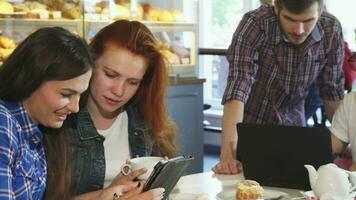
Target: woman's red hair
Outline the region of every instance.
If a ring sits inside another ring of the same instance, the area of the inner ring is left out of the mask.
[[[143,56],[148,62],[148,67],[138,90],[129,103],[133,103],[138,107],[138,111],[145,121],[147,126],[154,134],[154,144],[153,149],[156,154],[170,157],[175,155],[176,151],[174,142],[175,136],[175,131],[173,123],[170,121],[165,104],[165,92],[168,81],[167,67],[163,56],[160,52],[156,41],[151,31],[143,24],[137,21],[118,20],[100,30],[89,44],[96,58],[100,57],[105,51],[108,45],[127,49],[134,54]]]

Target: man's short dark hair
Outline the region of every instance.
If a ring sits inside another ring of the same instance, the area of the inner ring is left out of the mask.
[[[319,8],[319,12],[321,11],[324,6],[324,0],[275,0],[277,1],[279,10],[281,10],[284,8],[293,13],[298,14],[302,13],[304,11],[314,4],[316,1],[318,4]]]

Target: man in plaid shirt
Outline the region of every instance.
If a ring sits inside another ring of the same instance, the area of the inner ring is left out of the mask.
[[[314,81],[318,82],[326,113],[330,120],[344,94],[344,81],[342,69],[343,51],[343,38],[341,25],[335,17],[322,10],[324,4],[323,0],[276,0],[274,5],[264,5],[257,9],[245,14],[234,34],[227,56],[230,66],[227,86],[222,101],[224,108],[222,123],[222,137],[220,162],[213,168],[213,172],[231,174],[238,173],[242,170],[240,162],[235,159],[237,139],[236,124],[242,122],[265,124],[276,124],[305,126],[304,107],[304,100],[308,93],[308,89]]]

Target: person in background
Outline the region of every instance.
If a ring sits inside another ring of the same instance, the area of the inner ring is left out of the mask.
[[[267,4],[246,14],[241,21],[234,34],[232,42],[228,50],[227,57],[230,63],[228,82],[222,101],[224,108],[222,123],[222,135],[220,161],[212,170],[216,173],[234,174],[242,171],[241,163],[236,158],[236,148],[238,136],[235,125],[240,122],[305,126],[304,101],[312,83],[317,79],[326,114],[330,120],[344,95],[344,81],[342,69],[343,51],[343,38],[341,26],[338,20],[330,14],[322,11],[324,0],[308,0],[304,1],[290,0],[275,0],[273,6]]]
[[[163,156],[172,157],[176,154],[175,139],[175,128],[168,116],[164,101],[168,75],[164,58],[159,50],[153,35],[147,27],[138,21],[119,20],[105,27],[98,32],[90,43],[90,47],[94,54],[96,63],[86,98],[82,98],[80,112],[74,115],[72,120],[75,125],[67,131],[71,146],[71,154],[73,167],[74,193],[86,197],[96,194],[99,189],[114,185],[130,182],[138,176],[146,172],[145,168],[132,172],[129,176],[124,176],[120,173],[122,165],[130,158],[140,156]],[[136,198],[143,199],[141,196]]]
[[[305,112],[306,120],[312,116],[313,118],[314,123],[314,127],[326,127],[326,119],[325,112],[319,92],[319,89],[315,81],[310,88],[309,93],[305,101]],[[344,85],[345,91],[350,92],[352,91],[353,83],[355,82],[356,78],[356,59],[353,54],[347,42],[344,42],[344,50],[343,63],[342,68],[344,73],[345,81]],[[321,123],[318,122],[318,118],[317,117],[316,112],[319,107],[321,111]]]
[[[319,86],[318,85],[317,80],[314,82],[313,82],[309,89],[308,94],[305,100],[305,106],[304,104],[305,114],[305,119],[307,124],[309,118],[312,117],[313,121],[313,126],[316,127],[325,127],[326,120],[325,111],[323,106],[323,102],[320,96]],[[319,123],[318,117],[316,113],[319,108],[320,108],[321,114],[321,122]]]
[[[356,92],[349,92],[345,97],[343,101],[335,113],[330,130],[332,134],[332,149],[334,155],[341,154],[345,152],[346,148],[349,148],[351,159],[349,163],[345,159],[343,163],[339,163],[345,168],[352,171],[356,171],[356,131],[355,133],[356,127],[356,117],[355,113],[356,107]]]
[[[31,34],[19,45],[5,62],[0,70],[0,199],[18,199],[23,200],[32,199],[36,200],[47,199],[52,199],[47,192],[52,190],[54,181],[59,192],[64,192],[66,176],[60,177],[52,173],[54,169],[65,170],[67,162],[65,154],[66,150],[65,135],[60,133],[61,128],[67,116],[71,113],[79,112],[79,95],[87,89],[92,72],[93,61],[86,43],[81,39],[63,28],[54,27],[40,29]],[[61,199],[67,199],[64,193]]]
[[[345,49],[344,56],[343,69],[345,77],[345,90],[347,90],[349,92],[356,88],[352,88],[355,86],[356,82],[356,53],[351,50],[347,42],[344,43]]]

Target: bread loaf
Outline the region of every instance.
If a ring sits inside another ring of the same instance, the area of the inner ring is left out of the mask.
[[[9,3],[4,1],[0,1],[0,13],[3,14],[10,14],[14,12],[14,8],[13,8],[12,4]]]

